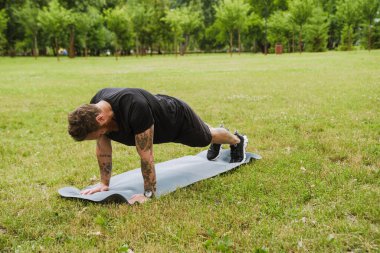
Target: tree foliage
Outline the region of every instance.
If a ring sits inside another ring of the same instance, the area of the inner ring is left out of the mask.
[[[30,38],[33,43],[33,54],[36,58],[39,54],[38,49],[38,33],[40,29],[40,27],[38,21],[38,17],[40,10],[36,5],[29,0],[26,0],[24,4],[21,8],[17,8],[13,10],[17,22],[24,28],[25,36]]]
[[[88,46],[91,40],[94,40],[94,39],[91,35],[99,31],[97,30],[103,28],[102,23],[102,17],[98,10],[97,9],[93,7],[89,7],[85,12],[79,12],[75,13],[75,22],[76,20],[75,26],[77,33],[78,42],[80,46],[80,47],[84,49],[83,55],[86,56],[88,55]],[[95,39],[99,44],[99,39]]]
[[[250,2],[252,6],[254,12],[259,14],[263,19],[263,35],[264,53],[268,53],[268,39],[270,40],[274,37],[268,38],[268,24],[270,18],[273,13],[279,10],[285,10],[288,8],[288,4],[286,0],[250,0]]]
[[[131,18],[132,23],[135,37],[135,46],[136,54],[144,55],[148,47],[153,44],[154,38],[156,25],[155,24],[155,12],[153,6],[145,2],[141,1],[129,1],[128,4],[128,14]]]
[[[181,20],[182,16],[181,11],[180,9],[169,9],[171,10],[167,10],[166,15],[162,20],[170,26],[170,30],[172,34],[173,38],[174,51],[177,56],[178,53],[178,41],[182,39],[181,36],[183,32],[181,25]]]
[[[190,6],[184,6],[180,8],[181,18],[180,24],[182,31],[183,42],[181,46],[181,50],[180,51],[181,55],[185,54],[187,48],[189,44],[191,36],[195,36],[197,32],[199,32],[203,27],[203,18],[200,7],[199,5],[194,5]]]
[[[122,50],[128,47],[132,37],[132,30],[130,17],[127,15],[126,6],[121,7],[117,7],[113,9],[109,9],[105,11],[105,19],[107,27],[113,34],[113,41],[115,48],[115,56],[117,60]]]
[[[277,11],[269,18],[268,23],[268,39],[271,44],[278,44],[287,45],[291,36],[292,30],[292,26],[290,20],[290,14],[287,12],[281,11]]]
[[[337,16],[344,26],[342,33],[341,42],[342,42],[341,49],[346,50],[351,50],[352,48],[354,32],[355,27],[358,23],[360,17],[359,12],[359,2],[356,0],[343,0],[337,4]]]
[[[305,27],[306,32],[305,37],[306,51],[319,52],[325,51],[327,47],[328,37],[328,30],[329,24],[327,15],[321,8],[317,7],[313,11],[312,15]]]
[[[365,28],[367,35],[368,36],[365,36],[367,43],[366,42],[366,46],[370,51],[372,47],[372,33],[374,22],[376,18],[379,14],[380,5],[380,1],[378,0],[361,0],[359,4],[359,6],[362,16],[367,27]]]
[[[6,37],[4,36],[4,32],[7,27],[8,18],[6,14],[5,10],[0,10],[0,50],[2,49],[6,42]]]
[[[2,0],[0,4],[1,16],[0,45],[6,54],[13,56],[17,54],[35,56],[52,52],[57,55],[60,48],[68,49],[70,58],[79,55],[98,55],[113,51],[116,57],[120,54],[130,54],[143,55],[150,53],[180,52],[182,55],[191,50],[208,52],[216,50],[220,51],[228,49],[230,53],[234,51],[272,52],[276,43],[282,43],[286,52],[304,51],[323,51],[327,49],[351,50],[356,45],[370,49],[380,47],[380,0],[127,0]]]
[[[38,19],[39,25],[43,30],[45,34],[48,38],[52,40],[54,52],[59,60],[59,52],[58,52],[62,42],[66,39],[67,31],[68,26],[72,18],[72,13],[59,4],[58,0],[53,0],[49,3],[48,7],[44,7],[40,13],[39,11]]]
[[[233,44],[233,36],[236,31],[238,38],[238,43],[239,53],[241,50],[240,37],[242,32],[246,30],[248,26],[248,13],[251,7],[242,0],[222,0],[219,5],[215,6],[216,14],[215,13],[216,19],[215,24],[216,28],[220,31],[218,38],[221,40],[229,39],[229,51],[232,56]]]
[[[303,50],[303,37],[302,39],[303,31],[303,27],[311,16],[313,8],[312,1],[310,0],[292,0],[290,4],[290,8],[291,20],[293,23],[299,27],[299,51],[302,52]]]

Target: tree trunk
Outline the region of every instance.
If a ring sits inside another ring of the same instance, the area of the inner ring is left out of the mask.
[[[34,42],[33,55],[35,58],[36,60],[39,55],[38,46],[37,35],[34,35]]]
[[[300,27],[299,42],[299,48],[301,54],[302,52],[302,24]]]
[[[230,38],[229,49],[230,55],[232,58],[232,54],[233,40],[233,33],[231,30],[230,34]]]
[[[179,46],[179,52],[182,57],[184,54],[184,49],[185,45],[183,44],[186,42],[182,42]]]
[[[136,57],[138,57],[139,51],[138,41],[138,37],[136,35],[136,42],[135,40],[136,48],[135,47],[136,52],[135,53]]]
[[[87,58],[88,56],[88,52],[87,43],[88,37],[86,36],[88,36],[87,32],[84,36],[84,57]]]
[[[60,61],[59,54],[59,46],[58,39],[59,38],[55,37],[55,46],[57,58],[57,61]]]
[[[371,25],[371,21],[369,24],[368,39],[368,49],[370,53],[371,49],[371,41],[372,33],[371,35],[372,30]]]
[[[268,51],[267,36],[267,18],[265,18],[265,32],[264,30],[265,36],[264,50],[264,54],[267,55]]]
[[[292,38],[292,53],[296,52],[295,51],[295,33],[293,29]]]
[[[178,56],[177,53],[178,55],[177,41],[177,37],[175,34],[174,41],[174,46],[175,56],[178,57]]]
[[[329,36],[329,40],[328,38],[329,42],[329,46],[328,44],[329,48],[327,49],[331,50],[335,48],[335,43],[333,37],[334,33],[333,35],[333,30],[331,30]]]
[[[185,41],[182,48],[182,54],[180,55],[185,55],[187,51],[188,44],[189,44],[190,37],[187,33],[185,36]]]
[[[184,51],[185,49],[184,53],[187,53],[187,49],[189,45],[190,41],[190,35],[186,35],[185,46]]]
[[[238,42],[239,54],[240,56],[241,50],[241,43],[240,30],[238,32]]]
[[[349,26],[348,29],[348,45],[347,50],[350,51],[351,51],[351,43],[352,45],[351,38],[351,26]]]
[[[75,33],[74,26],[71,26],[70,31],[70,39],[69,52],[69,56],[70,58],[74,58],[75,56],[75,47],[74,49],[75,41]]]
[[[88,39],[85,39],[84,44],[84,57],[87,58],[88,56],[88,52],[86,40]]]

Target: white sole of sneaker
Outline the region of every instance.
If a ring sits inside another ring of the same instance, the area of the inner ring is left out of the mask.
[[[244,152],[244,157],[242,161],[241,160],[241,164],[243,162],[245,162],[246,158],[246,148],[248,144],[248,137],[245,135],[243,136],[244,140],[244,144],[243,148]]]

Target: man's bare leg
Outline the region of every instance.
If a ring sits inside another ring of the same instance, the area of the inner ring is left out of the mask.
[[[216,144],[225,144],[234,145],[240,143],[240,139],[235,135],[231,133],[226,129],[221,127],[222,128],[215,128],[209,127],[212,137],[211,143]]]
[[[229,144],[231,152],[231,158],[230,162],[233,163],[240,162],[244,161],[246,157],[245,152],[246,147],[248,142],[248,138],[237,133],[233,134],[226,129],[222,127],[218,128],[213,128],[209,126],[210,131],[212,136],[211,144],[207,153],[207,160],[215,160],[219,157],[221,149],[222,144]]]

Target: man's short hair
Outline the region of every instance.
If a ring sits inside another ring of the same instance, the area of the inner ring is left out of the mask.
[[[86,138],[89,133],[96,131],[101,127],[95,118],[100,114],[101,110],[97,106],[93,104],[84,104],[76,109],[68,115],[68,133],[77,141],[82,141]]]

